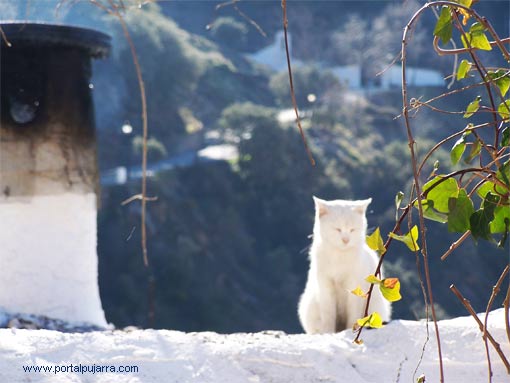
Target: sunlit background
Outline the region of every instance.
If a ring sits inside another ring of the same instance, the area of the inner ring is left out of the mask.
[[[194,331],[209,330],[227,332],[273,329],[301,332],[295,309],[306,280],[308,246],[313,223],[313,195],[326,199],[374,198],[368,214],[370,231],[379,225],[383,234],[392,229],[395,219],[394,197],[400,190],[409,196],[411,173],[403,122],[397,118],[401,110],[400,65],[398,58],[403,27],[423,1],[288,1],[290,44],[297,102],[317,166],[311,166],[295,123],[289,90],[280,1],[243,1],[218,7],[217,1],[163,1],[138,7],[129,5],[125,17],[139,56],[147,92],[150,134],[148,139],[149,169],[148,194],[158,200],[149,204],[147,220],[149,267],[144,267],[140,247],[140,207],[137,201],[122,207],[121,202],[140,191],[142,139],[140,95],[130,52],[117,21],[86,1],[70,1],[57,8],[58,1],[28,1],[0,0],[1,19],[42,21],[90,27],[113,35],[112,52],[109,59],[94,61],[92,83],[99,144],[98,149],[101,178],[101,205],[98,228],[99,278],[102,302],[108,321],[120,327],[131,325]],[[441,318],[466,313],[447,287],[454,282],[478,311],[483,310],[508,254],[491,244],[468,241],[443,263],[438,258],[455,238],[439,224],[431,224],[429,231],[432,280]],[[432,49],[433,12],[429,12],[417,25],[409,51],[408,72],[411,96],[427,99],[446,91],[453,68],[453,58],[439,58]],[[394,317],[413,319],[425,316],[415,256],[396,242],[387,256],[386,271],[401,280],[403,300],[394,303]],[[422,110],[412,118],[421,156],[433,143],[465,125],[463,118]],[[509,1],[481,1],[475,9],[488,18],[501,36],[509,36]],[[466,95],[446,99],[437,105],[446,110],[463,110]],[[448,151],[439,151],[429,164],[439,161],[441,173],[451,169]],[[486,53],[487,60],[500,64],[497,54]]]

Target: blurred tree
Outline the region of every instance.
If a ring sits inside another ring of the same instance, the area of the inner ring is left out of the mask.
[[[365,14],[351,13],[343,26],[331,35],[331,41],[332,49],[327,51],[328,61],[338,65],[344,65],[355,64],[360,66],[362,71],[362,81],[368,84],[378,81],[376,74],[386,68],[396,58],[400,51],[402,30],[414,12],[421,6],[417,0],[411,0],[399,5],[389,3],[380,14],[367,18]],[[414,33],[412,48],[409,53],[409,63],[424,66],[426,61],[423,56],[423,48],[426,41],[426,32],[421,29]]]
[[[268,127],[275,126],[279,123],[276,120],[276,111],[277,110],[248,102],[244,103],[236,103],[229,106],[223,110],[217,124],[222,130],[225,137],[232,140],[237,141],[242,138],[249,138],[256,127]]]
[[[185,133],[184,124],[178,112],[178,108],[185,103],[186,98],[190,96],[199,75],[198,63],[189,52],[186,37],[186,32],[180,30],[174,22],[160,14],[159,6],[147,7],[142,11],[129,13],[126,17],[139,58],[146,86],[149,121],[151,133],[165,144],[174,141],[176,137]],[[125,41],[119,36],[119,42],[120,46],[117,58],[118,62],[122,64],[127,93],[124,98],[126,117],[136,125],[141,126],[140,117],[140,106],[138,84],[131,59],[131,53]]]
[[[293,81],[297,104],[300,108],[305,108],[317,100],[320,100],[323,95],[329,92],[337,92],[341,89],[339,79],[333,74],[326,70],[321,70],[312,66],[298,67],[293,69]],[[278,105],[286,107],[292,107],[292,101],[290,97],[288,72],[282,72],[272,76],[270,80],[270,87],[276,98]],[[309,99],[308,95],[314,95],[315,97]]]
[[[408,191],[409,177],[407,144],[401,140],[402,127],[393,117],[399,113],[400,94],[396,91],[368,97],[339,90],[338,82],[330,73],[311,67],[295,68],[296,95],[300,107],[309,107],[308,94],[315,94],[318,101],[304,124],[318,163],[314,169],[309,165],[301,139],[294,126],[282,127],[276,119],[276,110],[266,106],[290,106],[287,72],[275,75],[270,79],[241,56],[201,37],[189,34],[159,12],[158,8],[134,12],[130,21],[139,50],[148,89],[154,149],[160,155],[175,145],[172,138],[186,134],[180,117],[184,108],[207,129],[211,126],[219,127],[238,143],[239,157],[238,161],[200,164],[159,174],[150,180],[151,195],[158,195],[158,202],[150,204],[147,218],[151,264],[156,283],[156,326],[189,331],[212,330],[223,332],[279,329],[291,332],[300,331],[295,309],[306,279],[308,237],[313,226],[313,195],[328,199],[374,197],[368,216],[370,226],[392,227],[394,220],[394,197],[398,190]],[[295,14],[309,10],[307,23],[301,25],[298,18],[292,19],[294,42],[303,57],[318,59],[332,51],[331,61],[338,63],[365,63],[376,66],[388,63],[393,49],[398,49],[401,30],[388,25],[404,25],[409,11],[394,7],[380,11],[387,3],[302,3],[290,9]],[[127,193],[124,188],[104,188],[103,207],[99,216],[100,285],[107,318],[120,326],[130,324],[147,325],[147,272],[143,267],[138,248],[139,209],[135,203],[126,208],[119,207]],[[471,246],[463,251],[469,266],[463,266],[457,285],[472,296],[493,281],[494,271],[504,258],[485,256],[494,248],[487,246],[475,250]],[[396,317],[412,318],[419,310],[420,290],[414,274],[414,258],[396,245],[389,257],[403,284],[403,301],[395,306]],[[116,70],[125,81],[121,93],[128,111],[134,126],[139,115],[137,86],[132,77],[131,61],[126,46],[115,56]],[[448,120],[430,117],[425,111],[416,116],[420,136],[419,153],[424,154],[423,137],[448,134]],[[450,239],[437,226],[430,226],[435,240],[430,249],[433,258]],[[432,275],[434,284],[456,279],[451,275],[460,273],[456,263]],[[452,304],[455,298],[446,295],[437,297],[447,314],[463,312]],[[280,20],[262,20],[273,32],[280,28]],[[338,13],[345,9],[362,12],[363,18]],[[251,16],[258,20],[268,8],[259,7]],[[307,55],[305,46],[318,39],[311,55]],[[484,296],[472,301],[478,311],[482,308]],[[437,152],[441,166],[449,162],[448,156]],[[350,20],[331,38],[340,20]],[[368,45],[365,28],[378,47]],[[459,105],[443,104],[444,109],[459,110]],[[211,5],[207,3],[208,14],[198,20],[210,20]],[[205,25],[189,20],[197,31]],[[270,7],[279,16],[280,3]],[[235,24],[241,19],[235,14],[229,14]],[[190,14],[197,12],[193,5],[187,5]],[[251,2],[245,9],[257,8]],[[309,36],[300,41],[299,33]],[[432,259],[432,268],[440,259]],[[412,8],[417,2],[407,2]]]
[[[218,17],[210,26],[211,35],[212,35],[215,41],[224,46],[233,49],[244,51],[246,47],[248,28],[246,24],[231,17]]]
[[[151,136],[147,141],[147,153],[149,161],[156,161],[161,160],[167,157],[167,151],[164,144],[155,138]],[[143,145],[143,140],[141,136],[137,136],[133,138],[132,145],[131,149],[137,157],[137,163],[141,158],[142,151]]]

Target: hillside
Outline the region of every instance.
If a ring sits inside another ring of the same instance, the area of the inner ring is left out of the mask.
[[[390,63],[399,47],[403,25],[421,2],[407,1],[331,1],[289,2],[290,31],[293,39],[293,58],[303,64],[294,68],[297,100],[305,118],[303,124],[318,166],[310,166],[298,132],[292,121],[280,121],[277,116],[290,105],[286,71],[279,74],[251,61],[247,55],[268,46],[281,28],[281,2],[242,2],[238,6],[267,32],[266,38],[231,6],[214,10],[215,2],[181,1],[131,8],[126,16],[141,63],[148,96],[149,118],[149,163],[172,160],[185,153],[193,154],[212,144],[229,144],[239,153],[238,158],[212,162],[189,161],[183,166],[156,172],[149,179],[148,194],[159,198],[149,204],[147,219],[150,268],[144,268],[140,251],[139,204],[121,205],[122,201],[141,190],[138,179],[102,187],[98,227],[99,279],[102,301],[108,320],[119,327],[131,325],[187,331],[254,332],[270,329],[301,333],[295,306],[304,287],[308,264],[307,255],[313,221],[313,195],[326,199],[347,198],[351,199],[374,198],[368,216],[369,232],[379,226],[386,234],[395,222],[395,196],[399,190],[409,194],[411,174],[408,151],[402,119],[395,118],[401,111],[400,88],[354,92],[327,68],[334,66],[359,65],[368,68],[364,72],[368,82],[376,82],[375,73]],[[116,22],[85,2],[61,10],[60,19],[55,19],[55,2],[31,2],[30,13],[34,19],[72,23],[100,29],[113,35],[112,57],[92,66],[100,169],[105,172],[118,167],[139,167],[141,154],[141,127],[139,93],[128,46]],[[445,226],[434,222],[430,227],[431,276],[440,317],[446,318],[466,313],[447,287],[454,282],[478,311],[484,310],[492,288],[508,259],[508,249],[498,249],[495,244],[468,240],[445,263],[438,259],[456,235],[446,233]],[[414,319],[425,316],[415,257],[397,243],[387,257],[387,272],[401,279],[403,300],[394,304],[395,318]],[[442,115],[425,109],[414,117],[419,155],[460,126],[466,126],[462,116]],[[449,75],[453,60],[435,56],[431,45],[434,16],[423,19],[416,33],[412,64]],[[508,36],[508,1],[480,2],[479,12],[492,18],[501,36]],[[0,8],[10,18],[25,18],[26,2],[2,1]],[[412,87],[412,97],[427,99],[447,90],[443,87]],[[453,170],[448,152],[438,151],[430,163],[439,162],[442,173]],[[444,110],[462,110],[467,102],[461,97],[436,104]],[[133,126],[132,134],[124,134],[120,128],[127,123]],[[476,98],[476,89],[467,95]]]

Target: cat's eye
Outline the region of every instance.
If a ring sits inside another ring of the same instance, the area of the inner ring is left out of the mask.
[[[338,228],[336,230],[340,233],[342,233],[342,229]]]
[[[354,227],[353,229],[352,227],[350,230],[351,233],[355,231]]]

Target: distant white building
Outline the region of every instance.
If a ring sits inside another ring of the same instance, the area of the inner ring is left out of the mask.
[[[361,66],[357,64],[331,67],[321,64],[322,69],[331,71],[342,83],[352,90],[382,91],[401,87],[401,65],[396,65],[392,66],[379,76],[373,77],[368,77],[364,74]],[[283,30],[276,33],[273,43],[255,53],[247,55],[251,60],[266,66],[277,72],[287,71],[287,64],[284,35]],[[445,81],[442,75],[439,71],[431,69],[407,67],[407,82],[409,86],[434,86],[441,87],[445,85]],[[302,61],[292,58],[291,66],[296,67],[304,65]],[[292,57],[292,40],[290,34],[288,35],[289,51]]]
[[[263,65],[267,66],[275,71],[279,72],[287,69],[287,61],[286,54],[284,32],[280,31],[276,33],[274,41],[271,45],[267,46],[255,53],[246,55],[252,60]],[[292,55],[292,42],[290,34],[288,34],[289,53]],[[302,65],[302,62],[292,58],[292,66],[294,67]]]
[[[344,66],[339,66],[330,68],[326,68],[330,71],[339,79],[342,84],[347,86],[350,89],[362,89],[362,80],[361,67],[357,65],[346,65]]]
[[[445,81],[442,75],[439,71],[430,69],[422,68],[408,67],[406,70],[406,81],[409,86],[415,86],[419,87],[424,86],[436,86],[440,87],[445,85]],[[402,67],[399,65],[394,65],[381,75],[381,89],[388,89],[394,87],[401,87],[402,81]]]
[[[394,88],[400,88],[402,83],[402,67],[399,65],[394,65],[389,68],[378,76],[368,78],[364,76],[361,66],[357,65],[348,65],[329,68],[324,68],[329,70],[344,84],[350,89],[355,90],[359,90],[382,91]],[[442,75],[439,71],[430,69],[422,68],[408,67],[406,71],[406,80],[408,86],[414,86],[418,87],[431,86],[444,87],[445,81]]]

